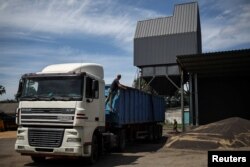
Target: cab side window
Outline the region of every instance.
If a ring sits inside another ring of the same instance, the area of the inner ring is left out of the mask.
[[[85,92],[86,94],[86,98],[94,98],[92,99],[96,98],[95,99],[99,98],[99,85],[98,81],[95,80],[89,77],[86,77],[86,88]]]

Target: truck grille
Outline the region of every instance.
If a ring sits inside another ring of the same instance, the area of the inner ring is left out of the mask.
[[[56,108],[22,108],[21,111],[21,124],[24,125],[38,125],[65,126],[73,126],[75,111],[74,109]]]
[[[35,128],[31,128],[30,130],[29,128],[28,135],[29,145],[35,147],[55,147],[57,148],[61,146],[64,134],[64,129],[55,129],[43,128],[39,129]]]

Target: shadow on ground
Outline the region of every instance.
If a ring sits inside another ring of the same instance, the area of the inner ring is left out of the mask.
[[[163,137],[160,141],[156,142],[137,141],[132,144],[128,144],[127,148],[124,152],[120,153],[116,152],[112,153],[104,153],[100,158],[96,164],[90,166],[95,167],[99,166],[106,167],[124,165],[130,165],[137,164],[136,161],[140,158],[144,156],[143,153],[152,152],[156,152],[162,148],[166,143],[167,141],[167,137]],[[25,166],[38,167],[69,167],[73,166],[76,167],[89,166],[91,165],[88,165],[85,159],[75,159],[55,158],[48,158],[42,163],[31,163],[25,164]]]

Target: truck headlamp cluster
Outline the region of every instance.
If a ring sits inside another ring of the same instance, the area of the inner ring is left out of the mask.
[[[24,136],[17,136],[17,140],[24,140]]]
[[[24,130],[18,130],[17,133],[20,134],[26,131]]]
[[[68,152],[74,152],[74,148],[65,148],[65,151]]]
[[[78,133],[74,131],[70,131],[67,133],[77,136]]]
[[[67,142],[81,142],[81,138],[69,138],[68,137]]]

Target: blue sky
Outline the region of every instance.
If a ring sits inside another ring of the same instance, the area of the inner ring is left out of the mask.
[[[0,96],[0,100],[7,99],[13,99],[18,87],[18,81],[22,74],[41,71],[47,65],[60,63],[83,62],[90,62],[102,64],[104,67],[106,84],[111,82],[117,73],[122,73],[122,78],[121,83],[131,86],[136,73],[136,69],[133,65],[133,38],[135,31],[137,21],[147,19],[173,15],[174,4],[192,2],[192,0],[79,0],[0,0],[0,85],[6,86],[6,94]],[[250,48],[250,0],[198,0],[201,20],[202,42],[202,46],[203,52],[208,52],[239,49]]]

